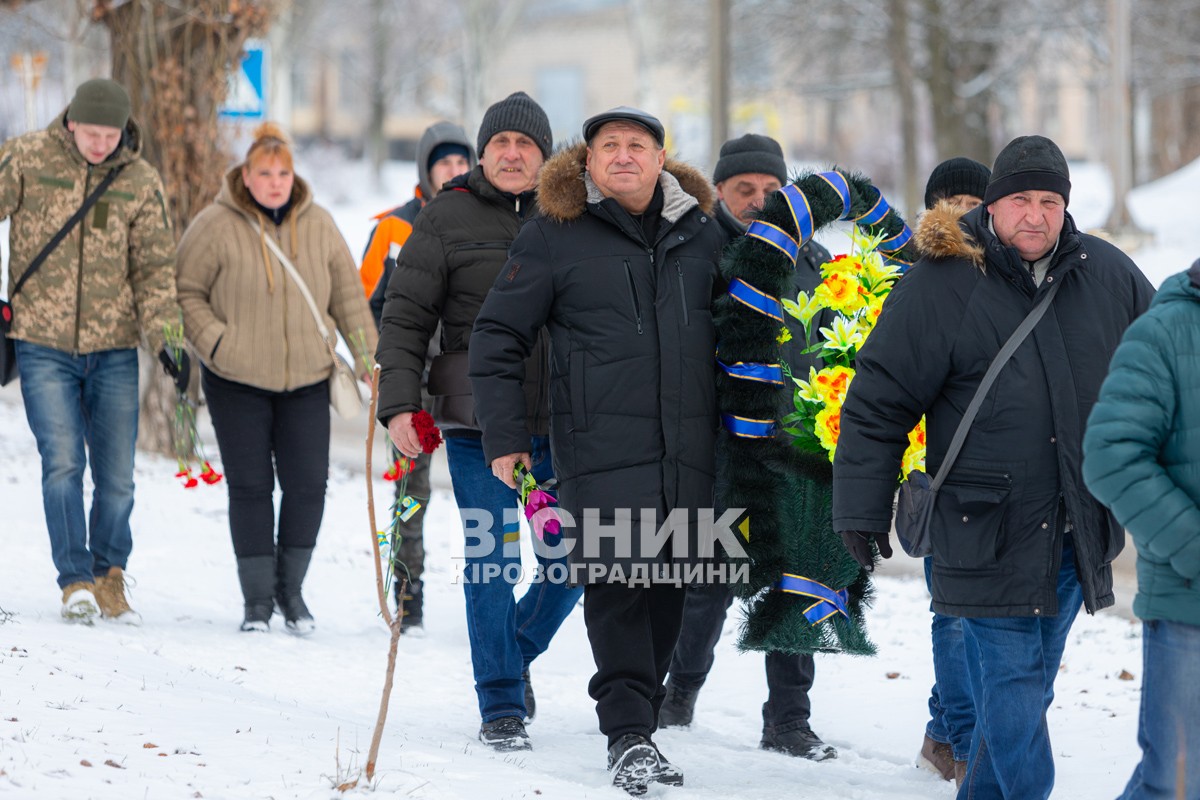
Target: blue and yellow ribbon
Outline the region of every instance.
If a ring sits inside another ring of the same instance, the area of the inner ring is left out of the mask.
[[[875,192],[875,202],[866,212],[858,217],[854,220],[855,224],[864,227],[879,224],[886,216],[891,209],[890,205],[879,190],[873,186],[869,188]]]
[[[843,205],[843,210],[837,219],[849,219],[851,211],[851,200],[850,189],[847,180],[840,172],[834,171],[818,173],[817,177],[822,179],[838,194],[842,201]]]
[[[788,204],[799,238],[800,246],[810,240],[814,233],[814,223],[812,213],[807,198],[802,191],[793,184],[787,184],[780,190]]]
[[[881,252],[888,254],[893,254],[902,250],[909,242],[913,235],[911,229],[905,224],[902,229],[897,233],[879,243],[878,248]]]
[[[802,612],[811,624],[815,625],[838,613],[849,619],[848,604],[848,593],[846,589],[833,590],[820,582],[785,572],[776,585],[780,591],[812,598],[816,601]]]
[[[780,322],[784,321],[782,307],[778,299],[755,288],[740,278],[734,278],[730,283],[728,294],[737,301],[760,313]]]
[[[779,385],[784,385],[784,375],[781,365],[777,364],[756,363],[736,362],[732,364],[726,364],[718,359],[718,363],[730,377]]]
[[[732,434],[741,438],[772,438],[775,433],[775,420],[765,420],[742,417],[726,413],[721,416],[723,424]]]
[[[786,231],[768,222],[757,220],[750,223],[746,231],[746,235],[764,242],[776,248],[785,254],[794,267],[799,251],[799,245]]]

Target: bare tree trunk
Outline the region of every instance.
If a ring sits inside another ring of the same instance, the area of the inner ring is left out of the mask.
[[[900,105],[903,195],[905,213],[911,220],[922,207],[921,181],[917,150],[917,113],[914,87],[915,73],[912,62],[912,52],[909,42],[909,0],[889,0],[891,33],[888,41],[895,79],[895,100]]]
[[[370,163],[373,187],[377,191],[383,191],[383,166],[387,156],[387,143],[384,130],[389,92],[387,82],[388,26],[385,19],[386,11],[385,0],[371,0],[371,10],[372,30],[369,38],[371,50],[369,60],[371,65],[369,111],[369,118],[367,134],[367,150]]]
[[[177,238],[193,217],[215,198],[228,156],[219,137],[218,112],[227,92],[229,71],[237,66],[245,40],[266,30],[273,10],[274,0],[194,0],[185,6],[163,0],[140,0],[114,6],[105,0],[96,0],[92,15],[109,29],[112,45],[112,76],[129,90],[134,115],[143,129],[142,155],[159,170],[165,186],[168,209]],[[138,441],[142,449],[174,455],[172,431],[176,392],[151,355],[139,417]]]

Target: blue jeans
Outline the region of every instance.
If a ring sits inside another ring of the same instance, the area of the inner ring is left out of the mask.
[[[1153,619],[1143,623],[1143,644],[1144,660],[1138,740],[1144,755],[1119,800],[1174,800],[1177,796],[1193,800],[1200,797],[1200,626]],[[1184,758],[1184,786],[1177,786],[1177,758]]]
[[[132,546],[130,519],[134,501],[133,467],[138,415],[138,362],[136,349],[111,350],[79,356],[22,341],[15,341],[21,387],[27,419],[36,440],[42,463],[42,488],[44,512],[60,589],[76,582],[90,582],[113,566],[125,568]],[[89,460],[94,487],[90,512],[85,521],[82,477]]]
[[[521,564],[519,519],[523,516],[516,493],[494,476],[486,463],[480,438],[472,436],[450,436],[445,441],[454,494],[462,516],[467,544],[463,583],[472,662],[481,717],[485,723],[507,716],[525,717],[523,670],[549,646],[550,640],[576,604],[583,590],[564,583],[545,580],[532,583],[518,603],[513,596]],[[540,484],[554,476],[547,436],[531,438],[532,472]],[[558,563],[555,573],[565,574],[566,558],[551,559],[538,552],[542,545],[535,542],[535,553],[543,570]],[[562,535],[545,535],[546,545],[558,546]],[[486,530],[495,546],[488,546],[481,527],[490,522]]]
[[[1046,715],[1053,698],[1053,684],[1058,672],[1067,636],[1082,603],[1082,591],[1074,564],[1074,550],[1069,534],[1065,539],[1057,582],[1058,615],[1048,617],[962,618],[968,669],[977,716],[966,777],[957,795],[960,800],[1046,800],[1054,785],[1054,766]]]
[[[935,682],[931,689],[929,701],[930,721],[927,725],[926,735],[934,741],[951,744],[954,760],[967,761],[976,720],[967,667],[961,619],[934,612],[931,628],[932,647]],[[932,558],[928,557],[923,560],[927,587],[931,586]]]

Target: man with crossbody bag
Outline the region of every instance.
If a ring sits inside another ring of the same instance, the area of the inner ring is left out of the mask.
[[[143,132],[130,116],[130,99],[124,88],[109,79],[94,79],[80,85],[69,107],[45,129],[18,137],[0,146],[0,218],[10,218],[10,320],[6,338],[13,342],[27,419],[41,455],[43,503],[65,620],[90,624],[97,616],[134,625],[141,621],[125,598],[124,571],[133,545],[129,520],[134,500],[133,467],[138,412],[138,345],[143,342],[180,386],[187,384],[188,364],[175,362],[164,350],[164,326],[179,323],[174,281],[174,241],[159,173],[140,156]],[[89,514],[84,510],[83,471],[90,462],[95,489]]]
[[[908,432],[926,416],[929,475],[952,461],[929,511],[933,611],[962,619],[968,675],[977,718],[959,798],[1047,798],[1054,786],[1054,766],[1046,717],[1069,629],[1081,605],[1090,613],[1113,604],[1111,562],[1124,546],[1124,532],[1113,516],[1086,491],[1081,473],[1083,427],[1123,332],[1148,306],[1154,290],[1133,262],[1113,245],[1078,231],[1066,210],[1071,188],[1066,160],[1054,142],[1038,135],[1014,139],[997,157],[982,205],[949,225],[923,219],[917,241],[925,256],[896,285],[869,340],[860,353],[843,409],[834,467],[833,523],[849,550],[866,569],[872,567],[875,549],[888,558],[893,499]],[[998,366],[994,385],[982,395],[956,458],[950,445],[992,363]],[[1017,330],[1036,308],[1043,314],[1027,335]],[[1010,355],[1000,353],[1015,332],[1024,337]]]

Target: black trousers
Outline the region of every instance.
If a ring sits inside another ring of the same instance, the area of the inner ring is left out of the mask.
[[[208,403],[228,487],[230,527],[235,553],[238,557],[274,555],[276,543],[273,493],[277,477],[281,493],[277,541],[280,547],[314,548],[322,519],[329,465],[330,419],[328,381],[286,392],[273,392],[227,380],[204,368],[201,382]]]
[[[687,587],[681,632],[670,665],[671,681],[687,688],[699,689],[703,685],[714,662],[714,650],[721,633],[726,616],[735,596],[733,586],[714,584]],[[793,655],[771,651],[764,657],[769,696],[762,708],[764,728],[787,729],[807,724],[811,710],[809,691],[813,685],[815,667],[812,655]]]
[[[584,589],[584,618],[597,670],[588,687],[589,694],[595,700],[600,731],[606,735],[610,746],[625,734],[636,733],[649,738],[657,726],[658,712],[665,696],[664,682],[680,630],[686,589],[668,584],[652,584],[647,587],[631,588],[624,584],[591,584]]]

